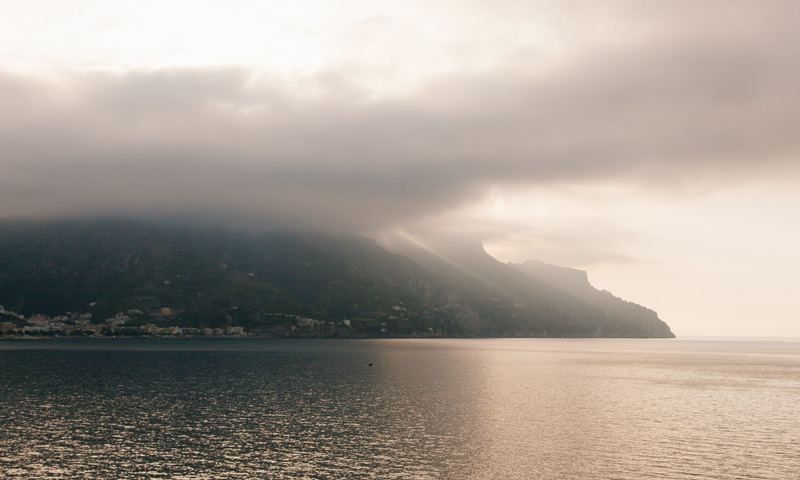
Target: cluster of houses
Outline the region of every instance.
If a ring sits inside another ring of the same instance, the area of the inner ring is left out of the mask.
[[[336,336],[349,337],[363,334],[376,335],[388,334],[387,320],[396,322],[398,317],[384,315],[377,312],[368,317],[355,320],[345,319],[337,321],[320,320],[300,315],[280,313],[265,314],[275,318],[247,331],[242,326],[228,326],[220,328],[195,328],[175,326],[164,326],[182,312],[165,307],[147,313],[137,309],[126,310],[100,322],[94,321],[91,313],[68,312],[59,316],[34,315],[27,317],[0,306],[0,335],[9,336],[62,336],[83,335],[106,336],[222,336],[293,337],[321,336],[326,337]],[[405,308],[398,306],[391,308],[398,313]]]
[[[246,335],[244,328],[239,326],[230,326],[223,328],[187,328],[175,326],[161,326],[140,321],[145,317],[145,313],[136,309],[117,314],[112,318],[105,319],[102,323],[92,323],[92,313],[67,312],[66,314],[50,317],[43,315],[33,315],[27,318],[22,315],[0,306],[0,332],[5,335],[117,335],[121,334],[158,335],[191,335],[214,336],[242,336]],[[162,320],[172,315],[171,309],[165,307],[151,316]]]

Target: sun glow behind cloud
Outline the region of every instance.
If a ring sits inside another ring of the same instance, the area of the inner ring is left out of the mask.
[[[221,2],[205,1],[156,1],[118,2],[102,1],[54,2],[33,0],[31,8],[14,10],[17,19],[7,19],[5,23],[14,28],[4,34],[13,40],[14,48],[7,44],[5,58],[23,64],[27,62],[33,67],[59,65],[80,68],[146,68],[207,65],[248,65],[281,72],[318,69],[333,56],[331,38],[337,34],[331,27],[337,20],[333,5],[325,2],[297,0],[287,9],[287,3],[238,1]]]
[[[1,54],[3,67],[21,71],[38,71],[51,75],[61,69],[105,69],[118,70],[210,66],[246,66],[251,70],[295,77],[323,72],[360,80],[358,85],[377,94],[403,93],[425,81],[453,72],[489,70],[518,60],[517,55],[536,54],[530,68],[541,68],[562,55],[569,44],[551,17],[520,14],[519,27],[509,29],[507,11],[475,18],[476,10],[485,10],[467,1],[455,9],[447,2],[435,4],[418,1],[395,2],[299,0],[291,2],[238,0],[226,1],[155,1],[119,2],[104,0],[61,1],[31,0],[25,8],[3,9]]]

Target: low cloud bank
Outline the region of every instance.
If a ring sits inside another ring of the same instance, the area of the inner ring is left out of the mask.
[[[124,215],[203,218],[311,228],[366,231],[402,224],[465,206],[482,198],[491,188],[611,183],[654,188],[717,188],[760,180],[796,178],[800,165],[800,139],[795,130],[800,121],[800,47],[788,25],[773,18],[761,30],[736,35],[726,31],[715,35],[662,38],[636,46],[611,48],[596,57],[582,57],[546,71],[525,67],[525,50],[506,65],[487,72],[451,72],[429,78],[411,92],[376,97],[334,67],[303,76],[288,76],[236,67],[172,68],[121,72],[70,71],[49,79],[0,71],[0,215]]]

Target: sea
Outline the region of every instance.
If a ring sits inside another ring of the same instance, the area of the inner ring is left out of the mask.
[[[0,342],[0,479],[712,479],[800,479],[800,340],[760,339],[416,339],[336,340],[65,338]]]

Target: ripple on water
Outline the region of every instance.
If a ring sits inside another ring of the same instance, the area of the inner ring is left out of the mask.
[[[144,348],[123,350],[51,349],[0,351],[0,477],[25,478],[145,479],[324,478],[384,479],[455,478],[574,478],[625,479],[652,478],[785,479],[800,471],[800,408],[794,399],[800,390],[800,355],[783,349],[780,355],[733,355],[715,348],[701,355],[690,349],[653,349],[648,342],[595,342],[473,341],[322,342],[250,343],[243,350],[200,348],[194,352],[184,343],[180,352]]]

